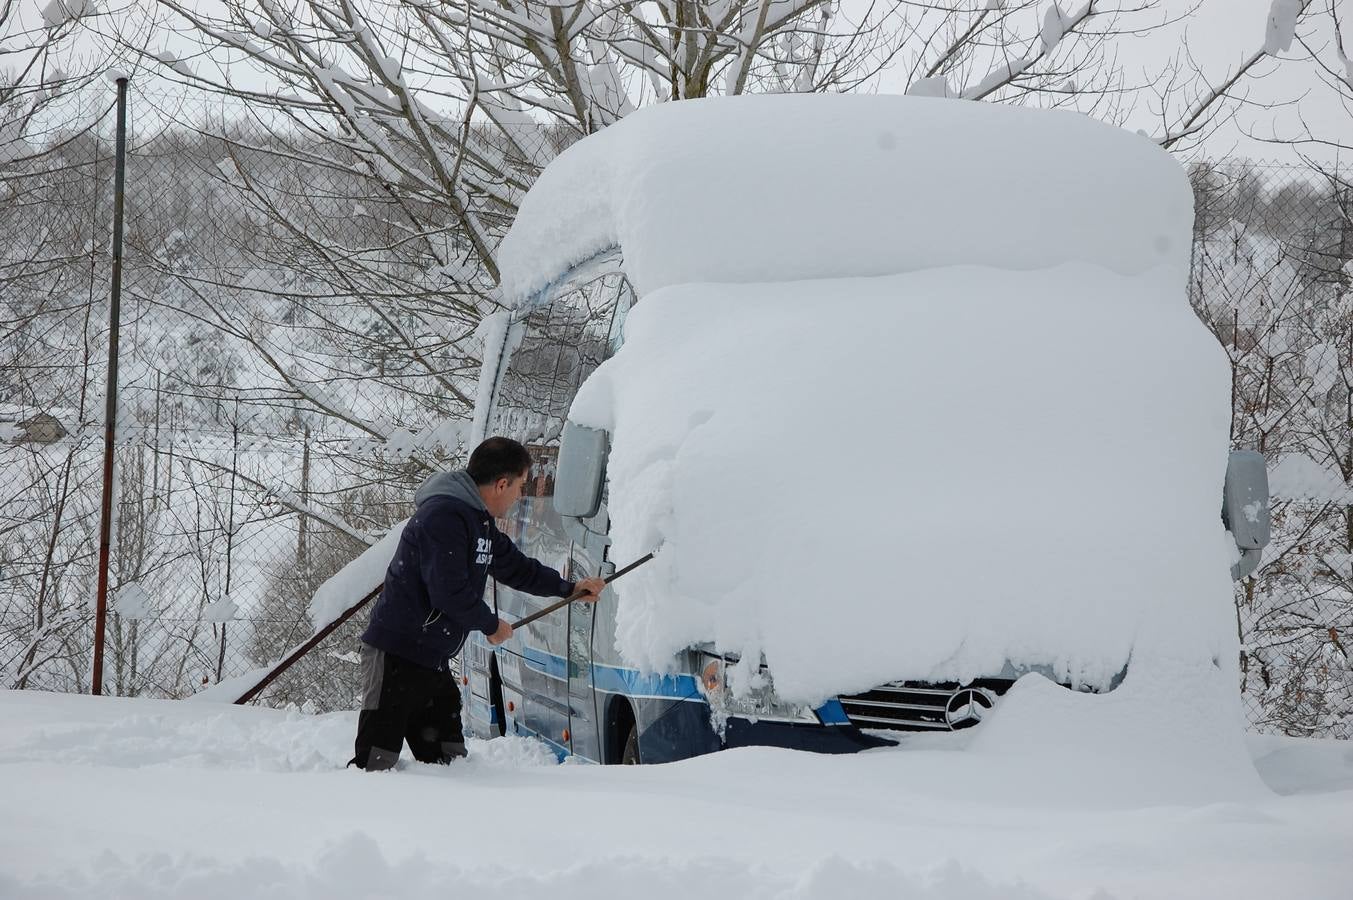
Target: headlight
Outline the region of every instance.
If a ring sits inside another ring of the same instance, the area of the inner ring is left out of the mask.
[[[818,720],[812,707],[784,702],[775,694],[770,672],[763,663],[748,677],[744,671],[746,666],[734,658],[701,651],[700,683],[702,691],[711,707],[713,717],[720,732],[729,717],[745,718],[754,721],[761,720],[818,724]]]

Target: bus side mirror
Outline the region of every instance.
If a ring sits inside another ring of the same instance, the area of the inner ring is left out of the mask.
[[[557,463],[554,502],[555,509],[562,517],[582,519],[595,517],[600,507],[608,443],[608,432],[579,425],[571,421],[565,421]]]
[[[1223,494],[1222,519],[1243,557],[1232,567],[1232,580],[1240,580],[1255,570],[1262,557],[1262,550],[1270,541],[1270,503],[1266,464],[1263,455],[1253,450],[1236,450],[1229,454]]]

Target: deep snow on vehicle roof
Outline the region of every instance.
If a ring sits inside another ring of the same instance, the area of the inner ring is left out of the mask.
[[[982,265],[1022,270],[1086,261],[1129,276],[1160,266],[1187,267],[1193,199],[1186,175],[1169,155],[1147,139],[1074,113],[922,97],[839,95],[775,95],[682,101],[646,108],[570,147],[547,167],[524,201],[500,252],[504,295],[520,301],[603,248],[621,247],[627,273],[640,295],[670,284],[697,282],[754,282],[892,274],[945,265]]]

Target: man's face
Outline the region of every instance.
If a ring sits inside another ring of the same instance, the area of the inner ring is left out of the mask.
[[[501,478],[493,484],[485,500],[485,504],[492,517],[504,517],[521,497],[525,482],[529,474],[529,470],[513,478]]]

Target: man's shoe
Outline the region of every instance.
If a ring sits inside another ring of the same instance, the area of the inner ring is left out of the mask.
[[[467,750],[463,741],[445,741],[440,744],[442,756],[441,763],[448,764],[454,760],[468,756]]]

